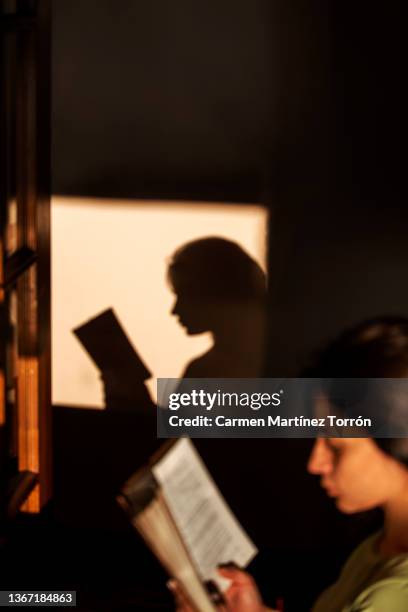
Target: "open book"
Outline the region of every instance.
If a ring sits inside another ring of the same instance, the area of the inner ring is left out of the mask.
[[[151,466],[136,473],[126,482],[117,500],[128,513],[133,524],[169,574],[178,581],[193,608],[199,612],[215,612],[216,607],[205,585],[209,581],[215,582],[221,591],[230,584],[216,572],[218,564],[233,562],[244,568],[256,554],[257,550],[234,516],[211,477],[190,439],[183,438],[164,446],[157,456],[152,459]]]

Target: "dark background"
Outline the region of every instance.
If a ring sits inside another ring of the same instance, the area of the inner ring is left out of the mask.
[[[107,196],[139,197],[144,196],[229,198],[253,201],[259,198],[260,179],[268,170],[265,161],[270,144],[267,134],[272,128],[273,93],[277,63],[271,52],[271,3],[266,0],[209,2],[185,0],[175,3],[158,0],[147,2],[104,0],[72,1],[56,0],[54,4],[53,59],[53,131],[54,135],[53,178],[55,192]]]
[[[55,193],[127,197],[182,197],[254,202],[262,200],[279,178],[292,184],[326,178],[331,160],[326,158],[335,151],[334,139],[337,87],[334,69],[333,10],[320,1],[246,0],[201,1],[182,0],[175,5],[159,0],[144,2],[104,0],[73,1],[53,0],[53,185]]]

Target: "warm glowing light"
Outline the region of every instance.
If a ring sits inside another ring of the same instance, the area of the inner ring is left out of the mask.
[[[266,248],[267,211],[263,206],[223,204],[127,201],[83,199],[56,197],[52,201],[52,215],[53,393],[53,403],[94,407],[103,407],[102,389],[98,371],[71,332],[73,328],[107,308],[113,307],[142,358],[155,377],[178,377],[191,359],[207,350],[211,343],[210,335],[187,336],[170,313],[174,298],[165,278],[169,258],[176,249],[188,241],[207,236],[219,236],[235,240],[265,268]],[[155,379],[149,381],[150,393],[155,397]]]
[[[34,357],[19,357],[18,362],[18,388],[17,392],[18,398],[18,466],[20,471],[27,470],[39,474],[39,415],[38,392],[38,358]],[[37,486],[32,492],[27,500],[22,507],[22,510],[28,512],[38,512],[40,508],[39,487]]]

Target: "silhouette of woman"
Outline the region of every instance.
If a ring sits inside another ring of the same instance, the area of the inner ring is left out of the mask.
[[[256,377],[262,375],[265,335],[265,311],[266,283],[265,274],[257,263],[237,243],[218,237],[208,237],[187,243],[181,247],[174,253],[168,269],[168,278],[176,297],[172,312],[189,335],[201,334],[208,331],[212,333],[214,343],[209,351],[190,362],[183,373],[183,377],[193,378],[230,377]]]

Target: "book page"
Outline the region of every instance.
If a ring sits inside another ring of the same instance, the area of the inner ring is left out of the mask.
[[[218,564],[234,561],[239,567],[245,567],[257,553],[257,549],[242,528],[226,503],[191,441],[182,437],[152,468],[153,473],[161,487],[166,501],[199,574],[203,580],[216,579],[218,584],[222,586],[222,579],[216,571]]]
[[[216,612],[216,607],[212,602],[195,568],[192,564],[181,536],[174,528],[174,522],[165,503],[160,498],[163,493],[159,493],[158,497],[146,507],[146,509],[135,516],[132,521],[135,526],[170,575],[177,580],[195,609],[200,612]]]

